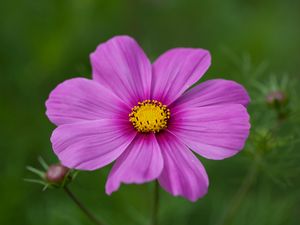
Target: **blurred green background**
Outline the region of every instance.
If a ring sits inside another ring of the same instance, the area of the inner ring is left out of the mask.
[[[190,0],[41,0],[2,0],[0,4],[0,65],[1,117],[0,142],[1,155],[0,168],[0,224],[45,225],[92,224],[62,191],[53,189],[42,192],[40,185],[23,182],[23,178],[35,177],[24,168],[28,165],[39,167],[37,157],[41,156],[50,163],[58,162],[51,149],[49,138],[54,127],[46,118],[44,102],[52,89],[59,83],[66,79],[79,76],[90,77],[91,70],[88,57],[98,44],[118,34],[127,34],[133,36],[141,45],[152,60],[169,48],[178,47],[199,47],[209,49],[212,55],[213,63],[205,78],[209,79],[219,77],[236,80],[246,86],[250,93],[252,100],[249,110],[251,115],[252,127],[251,135],[243,152],[232,158],[221,161],[211,161],[200,158],[206,168],[210,178],[209,194],[195,203],[191,203],[181,198],[175,198],[161,190],[160,224],[169,225],[231,225],[300,224],[300,177],[299,128],[300,122],[299,91],[300,13],[300,2],[296,0],[225,0],[221,1],[213,0],[194,1]],[[123,225],[148,224],[151,213],[153,183],[142,185],[123,185],[120,190],[109,197],[104,194],[105,180],[110,167],[92,173],[82,172],[70,187],[97,216],[112,225]],[[282,89],[289,100],[289,104],[284,106],[288,112],[284,119],[279,121],[276,117],[277,111],[265,105],[265,94],[272,89]]]

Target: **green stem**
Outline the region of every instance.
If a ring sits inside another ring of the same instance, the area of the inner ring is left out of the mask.
[[[158,219],[159,203],[159,185],[158,181],[155,181],[154,193],[153,195],[154,199],[153,203],[152,220],[152,225],[158,225]]]
[[[257,174],[257,166],[256,164],[252,164],[254,165],[249,169],[248,173],[244,179],[239,189],[236,193],[231,203],[225,212],[224,216],[221,219],[218,224],[221,225],[225,225],[232,224],[232,219],[233,221],[234,216],[238,210],[244,198],[247,194],[254,182]]]
[[[81,210],[94,224],[99,225],[104,225],[104,223],[103,223],[96,218],[80,201],[70,190],[69,188],[65,186],[64,189],[67,194]]]

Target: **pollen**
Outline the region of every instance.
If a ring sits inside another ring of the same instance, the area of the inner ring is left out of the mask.
[[[162,104],[161,102],[154,100],[146,100],[142,102],[138,102],[138,105],[133,107],[132,111],[129,115],[129,120],[133,125],[135,129],[139,132],[146,133],[151,132],[156,133],[162,130],[167,128],[167,124],[170,117],[170,111],[167,107],[167,106]]]

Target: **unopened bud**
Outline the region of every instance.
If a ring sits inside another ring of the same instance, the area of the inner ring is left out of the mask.
[[[56,164],[49,166],[49,167],[46,174],[46,180],[51,183],[59,183],[63,181],[64,181],[65,177],[69,171],[69,168],[66,167],[60,164]]]
[[[271,106],[276,106],[274,107],[281,106],[282,106],[286,104],[287,102],[287,98],[284,92],[280,91],[274,91],[270,92],[266,97],[266,101],[268,105],[269,104]]]

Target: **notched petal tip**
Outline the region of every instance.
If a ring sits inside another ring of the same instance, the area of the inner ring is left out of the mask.
[[[247,91],[244,86],[236,82],[231,80],[221,79],[211,79],[213,80],[208,80],[199,84],[186,92],[181,96],[173,103],[171,107],[177,111],[183,109],[187,107],[200,107],[217,105],[228,104],[240,104],[246,107],[250,101],[250,97]]]
[[[194,203],[198,201],[200,199],[204,198],[208,193],[209,186],[207,185],[205,189],[205,191],[204,189],[201,193],[195,194],[191,194],[175,193],[169,193],[172,194],[174,197],[183,198],[189,201]]]
[[[97,50],[100,47],[106,44],[113,43],[121,41],[122,43],[122,41],[136,43],[138,42],[132,37],[128,35],[117,35],[115,36],[114,36],[101,43],[96,47],[95,51],[90,54],[90,56],[94,55],[94,54]]]
[[[190,108],[183,111],[179,111],[176,115],[176,120],[174,119],[172,123],[171,131],[191,149],[202,156],[209,159],[218,160],[224,159],[232,156],[241,151],[244,147],[250,131],[250,117],[245,106],[238,104],[222,104],[220,105],[213,105],[201,107]]]
[[[153,133],[148,135],[137,135],[135,140],[131,144],[122,154],[117,160],[111,170],[106,183],[106,192],[110,194],[115,191],[117,191],[122,184],[140,184],[152,181],[158,178],[163,168],[163,159],[160,148]]]
[[[152,97],[153,99],[157,99],[168,105],[175,101],[179,97],[183,94],[182,93],[199,80],[209,68],[211,63],[211,56],[208,50],[192,48],[175,48],[168,51],[164,53],[154,62],[153,67]]]
[[[112,196],[112,193],[118,190],[120,186],[121,185],[113,186],[111,183],[107,182],[106,181],[105,189],[105,193],[110,196],[111,194]]]
[[[92,67],[92,71],[93,79],[114,92],[119,97],[125,102],[132,106],[140,100],[150,98],[150,93],[152,74],[152,70],[150,61],[141,47],[134,39],[129,36],[122,35],[114,37],[103,43],[98,46],[95,51],[90,54],[90,59]]]
[[[209,179],[204,167],[194,154],[180,141],[177,137],[170,133],[165,133],[165,135],[161,136],[158,140],[161,147],[164,151],[162,151],[164,159],[164,168],[159,178],[159,183],[166,191],[175,196],[180,196],[185,198],[191,201],[195,201],[203,196],[207,193],[209,184]]]

